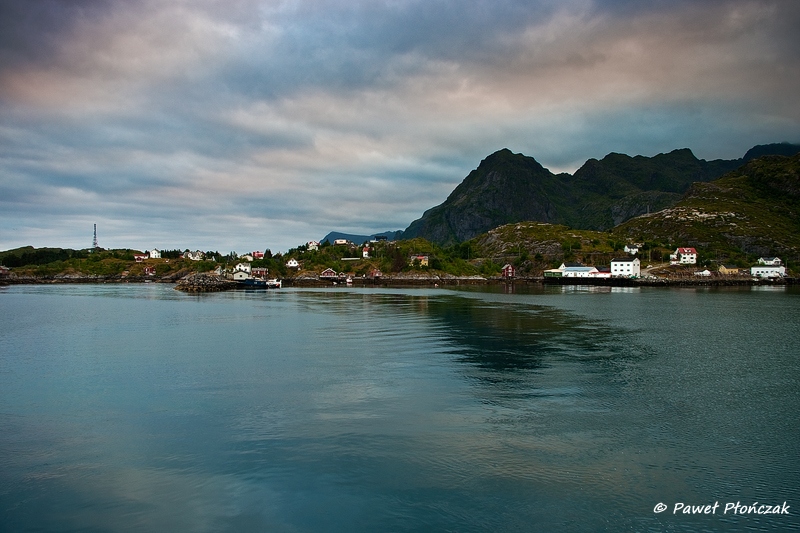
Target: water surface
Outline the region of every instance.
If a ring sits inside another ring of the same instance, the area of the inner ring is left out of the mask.
[[[4,531],[692,531],[800,531],[800,400],[797,369],[800,356],[800,295],[794,289],[633,289],[549,288],[506,294],[499,290],[377,289],[283,290],[186,295],[164,285],[19,286],[0,289],[0,529]],[[722,514],[726,502],[789,504],[789,515]],[[721,505],[713,515],[672,514],[677,503]],[[653,512],[659,502],[669,506],[662,514]]]

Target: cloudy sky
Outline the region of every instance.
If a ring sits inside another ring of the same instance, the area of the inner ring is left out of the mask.
[[[24,245],[87,248],[92,242],[92,225],[97,223],[99,244],[108,248],[185,248],[241,252],[267,248],[281,252],[334,230],[355,233],[402,229],[445,197],[486,156],[503,147],[532,156],[551,170],[572,172],[590,157],[600,158],[610,152],[651,155],[689,146],[702,159],[737,158],[755,144],[800,140],[800,2],[793,0],[615,1],[549,0],[0,0],[0,251]]]

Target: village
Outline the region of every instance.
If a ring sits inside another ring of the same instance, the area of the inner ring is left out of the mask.
[[[369,262],[376,250],[393,243],[379,237],[359,245],[341,238],[323,246],[319,241],[310,241],[300,248],[299,257],[290,256],[271,271],[264,265],[265,251],[254,251],[238,256],[234,265],[218,263],[212,272],[219,277],[245,285],[256,285],[259,281],[270,282],[272,287],[281,287],[281,278],[299,284],[308,283],[351,284],[360,280],[376,281],[397,278],[409,279],[416,272],[428,272],[433,275],[421,277],[441,279],[440,275],[431,272],[432,257],[425,253],[412,253],[405,257],[407,275],[386,274]],[[776,280],[787,278],[786,267],[779,257],[760,257],[755,265],[744,267],[728,264],[720,264],[713,270],[698,267],[698,250],[693,247],[679,247],[669,254],[669,263],[643,264],[639,256],[641,244],[624,245],[624,255],[613,258],[608,266],[598,266],[566,261],[556,268],[545,269],[536,278],[564,283],[575,282],[589,283],[593,280],[628,279],[633,280],[703,279]],[[341,257],[339,262],[346,269],[322,268],[316,263],[305,269],[302,255],[319,251],[324,246],[359,252],[346,254],[353,257]],[[152,260],[161,260],[161,251],[155,248],[146,252],[133,254],[136,263],[144,263],[142,273],[152,278],[157,275],[157,266]],[[516,265],[507,262],[491,275],[463,277],[484,280],[495,279],[508,281],[516,279],[531,279],[531,276],[519,276]],[[181,258],[191,261],[215,261],[203,252],[186,250]],[[279,254],[274,258],[266,251],[273,264],[285,258]],[[360,269],[347,269],[347,263],[360,265]]]
[[[545,270],[542,275],[546,278],[558,277],[571,278],[585,278],[594,279],[660,277],[659,272],[663,275],[676,274],[685,276],[689,275],[699,278],[709,278],[713,276],[732,277],[748,276],[759,279],[777,279],[786,277],[786,269],[779,257],[760,257],[756,265],[752,266],[748,269],[732,265],[721,264],[715,273],[708,269],[698,270],[686,270],[685,266],[690,267],[697,265],[698,253],[694,247],[678,247],[669,257],[669,266],[685,267],[683,269],[668,271],[668,266],[660,265],[656,267],[648,266],[642,271],[641,261],[636,255],[639,251],[639,245],[626,245],[624,249],[628,256],[612,259],[609,267],[601,267],[589,266],[578,263],[562,263],[558,268]]]

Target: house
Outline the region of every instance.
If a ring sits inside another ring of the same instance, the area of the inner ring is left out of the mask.
[[[9,275],[10,273],[10,269],[7,267],[0,265],[0,277],[5,277]]]
[[[545,277],[562,277],[563,275],[563,270],[559,269],[547,269],[549,270],[544,270],[543,275]]]
[[[310,251],[315,251],[319,249],[320,245],[321,244],[317,241],[312,241],[314,240],[307,242],[307,249]]]
[[[611,278],[612,276],[611,267],[598,267],[595,272],[590,272],[589,275],[590,278],[601,279]]]
[[[707,269],[706,269],[702,271],[698,271],[694,272],[695,277],[696,276],[703,277],[709,277],[711,276],[711,272]]]
[[[412,254],[409,261],[411,265],[417,263],[421,266],[427,267],[429,264],[429,256],[425,255]]]
[[[237,272],[244,272],[248,274],[248,275],[251,274],[252,270],[251,265],[248,263],[238,263],[234,268],[234,273]]]
[[[372,269],[369,274],[369,278],[374,279],[378,279],[382,277],[382,272],[378,269]]]
[[[782,260],[777,257],[762,257],[758,259],[758,264],[761,265],[778,266],[782,265]]]
[[[370,250],[369,247],[365,246],[362,250],[362,257],[365,258],[369,258],[369,254]]]
[[[734,265],[726,265],[722,264],[718,269],[719,273],[723,275],[737,275],[740,273],[740,269]]]
[[[135,262],[140,263],[149,257],[145,254],[134,254],[134,258]]]
[[[562,270],[562,277],[572,277],[585,278],[592,277],[596,275],[598,271],[596,267],[592,266],[576,265],[572,265],[568,266],[566,264]]]
[[[674,265],[679,264],[696,264],[697,260],[697,252],[695,248],[691,247],[680,247],[672,254],[670,254],[670,264]]]
[[[640,264],[640,259],[633,257],[626,258],[616,258],[611,260],[610,269],[612,277],[640,277],[641,273]]]
[[[150,276],[154,276],[156,273],[156,269],[154,265],[147,265],[149,266],[144,266],[143,271],[144,275]]]
[[[254,259],[253,255],[249,254],[245,254],[241,256],[240,255],[239,259],[250,262],[252,262]]]
[[[331,279],[338,278],[336,271],[331,268],[327,268],[321,273],[319,277],[322,278],[327,279]]]
[[[257,277],[262,279],[266,279],[268,275],[268,269],[264,267],[254,267],[251,269],[251,273],[253,277]]]
[[[199,251],[192,252],[188,250],[186,250],[183,255],[184,258],[189,259],[195,261],[199,261],[204,260],[205,256],[204,252],[197,250]]]
[[[514,278],[515,276],[515,268],[512,264],[507,264],[502,267],[501,274],[503,278]]]
[[[566,262],[561,264],[558,269],[552,269],[549,271],[545,271],[545,277],[559,277],[552,271],[557,271],[561,273],[561,277],[586,277],[595,276],[598,271],[597,267],[590,266],[586,266],[580,263]],[[547,272],[551,272],[550,276]]]
[[[264,252],[259,251],[255,251],[251,254],[254,260],[263,259],[265,255]]]
[[[292,268],[296,269],[300,268],[300,264],[299,263],[295,258],[292,258],[287,261],[286,266],[288,268]]]
[[[151,259],[159,259],[161,258],[161,254],[159,250],[154,248],[148,252],[150,260]]]
[[[624,251],[630,255],[634,255],[638,253],[641,246],[642,245],[636,244],[626,244],[624,247]]]
[[[346,239],[335,239],[333,243],[335,245],[347,245],[352,244]]]
[[[786,271],[785,266],[760,265],[751,267],[750,272],[753,277],[764,278],[777,278],[786,276]]]
[[[233,277],[234,281],[243,281],[250,278],[250,274],[248,272],[242,271],[236,271],[233,273]]]

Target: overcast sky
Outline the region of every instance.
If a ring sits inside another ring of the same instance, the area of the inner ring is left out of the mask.
[[[443,200],[484,157],[503,147],[532,156],[550,170],[574,172],[587,158],[600,158],[610,152],[650,155],[687,147],[702,159],[739,158],[754,144],[800,140],[800,4],[797,0],[611,1],[567,0],[191,0],[0,0],[0,250],[26,245],[83,248],[91,246],[93,224],[97,223],[99,245],[108,248],[284,251],[334,230],[361,234],[400,229]]]

